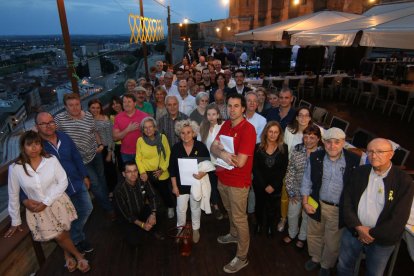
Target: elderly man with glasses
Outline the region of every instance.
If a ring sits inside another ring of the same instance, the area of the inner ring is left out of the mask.
[[[389,258],[403,234],[405,225],[409,216],[414,194],[414,187],[411,177],[391,162],[394,152],[391,144],[387,139],[377,138],[368,143],[367,154],[370,164],[357,168],[352,176],[349,186],[345,187],[344,196],[344,219],[347,229],[343,233],[337,273],[340,276],[353,274],[358,257],[364,249],[366,256],[366,275],[383,275]]]

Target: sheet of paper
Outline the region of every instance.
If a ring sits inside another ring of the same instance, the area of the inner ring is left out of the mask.
[[[230,136],[222,135],[220,135],[220,141],[224,148],[224,150],[232,154],[234,154],[235,150],[234,149],[234,138]]]
[[[198,166],[197,159],[179,158],[178,159],[178,164],[180,177],[181,185],[190,186],[199,182],[200,181],[193,177],[193,174],[197,174],[198,172]]]
[[[230,170],[234,169],[234,166],[232,166],[228,164],[223,160],[219,158],[217,158],[214,163],[216,165],[224,168],[228,170]]]
[[[220,135],[220,141],[223,146],[224,150],[229,153],[234,154],[234,139],[233,137],[224,135]],[[235,167],[228,164],[223,160],[219,158],[218,157],[214,165],[217,165],[229,170],[235,169],[233,168]]]

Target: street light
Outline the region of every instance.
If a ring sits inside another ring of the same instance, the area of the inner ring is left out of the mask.
[[[220,28],[216,27],[218,28],[215,29],[217,33],[220,32]]]
[[[299,5],[300,1],[301,0],[293,0],[293,5],[296,5],[294,6]]]
[[[189,22],[189,20],[190,19],[186,18],[183,20],[184,24],[188,24]]]

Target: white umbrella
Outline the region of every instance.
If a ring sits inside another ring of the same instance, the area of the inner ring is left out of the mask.
[[[313,13],[283,21],[266,26],[255,29],[245,32],[240,33],[235,35],[237,39],[242,40],[249,40],[272,41],[281,41],[283,37],[283,33],[286,32],[289,34],[293,34],[301,31],[310,30],[324,26],[347,21],[358,18],[363,17],[360,15],[352,14],[348,13],[333,11],[322,11]]]
[[[414,14],[414,3],[411,2],[404,5],[396,4],[398,6],[388,5],[383,5],[391,11],[387,12],[385,8],[376,8],[376,13],[367,11],[366,15],[373,15],[336,24],[298,33],[291,36],[291,45],[316,45],[339,46],[350,46],[354,43],[356,35],[362,32],[362,37],[366,33],[372,33],[371,36],[366,36],[363,41],[364,45],[380,47],[389,47],[387,45],[392,45],[395,36],[390,35],[390,38],[380,38],[381,33],[376,30],[390,23],[390,27],[382,33],[388,35],[393,30],[397,30],[406,28],[405,34],[409,34],[413,25],[407,25],[412,19],[407,20],[403,18],[411,18]],[[398,46],[406,46],[401,48],[411,47],[412,41],[404,43],[403,38],[404,31],[394,34],[400,37]],[[388,42],[379,44],[375,43],[375,38],[377,42]],[[379,35],[373,35],[376,31]]]

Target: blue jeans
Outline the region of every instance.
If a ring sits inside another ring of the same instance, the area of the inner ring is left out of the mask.
[[[129,161],[135,161],[136,155],[134,154],[129,154],[121,153],[121,155],[123,163],[125,163]]]
[[[102,158],[101,153],[97,153],[95,157],[87,164],[85,164],[90,179],[91,185],[90,189],[103,209],[107,212],[112,212],[113,208],[111,203],[108,197],[107,186],[104,171],[104,167]]]
[[[362,251],[364,251],[366,255],[366,276],[379,276],[383,275],[387,264],[390,257],[396,245],[387,246],[383,246],[379,245],[374,242],[368,245],[363,244],[355,237],[351,233],[347,228],[343,234],[341,242],[339,261],[337,267],[337,276],[348,276],[354,274],[356,262]]]
[[[75,245],[84,240],[85,240],[85,234],[83,230],[89,216],[93,210],[93,206],[88,192],[85,186],[82,185],[80,190],[76,193],[69,197],[70,198],[76,210],[78,217],[75,221],[72,222],[70,231],[71,239]]]

